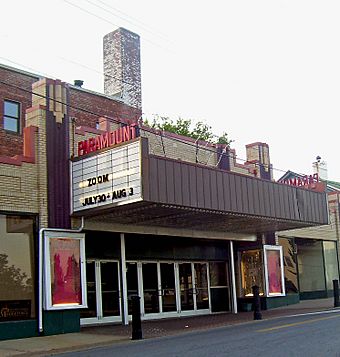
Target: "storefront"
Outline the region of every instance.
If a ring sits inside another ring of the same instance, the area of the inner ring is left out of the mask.
[[[97,140],[78,143],[80,150],[72,163],[72,186],[73,218],[84,217],[85,221],[86,242],[87,308],[81,311],[81,325],[118,322],[128,323],[131,313],[131,296],[139,295],[142,319],[150,319],[231,311],[236,312],[243,305],[242,297],[250,301],[252,285],[259,285],[261,295],[265,297],[267,308],[274,298],[286,298],[284,271],[283,249],[273,241],[271,231],[327,222],[327,214],[314,215],[312,209],[317,206],[326,207],[325,195],[318,192],[310,192],[267,181],[179,161],[153,156],[148,153],[148,139],[135,137],[134,127],[126,127],[122,133],[115,131],[112,136],[123,138],[118,145],[112,144],[102,136],[101,142],[107,142],[107,148],[93,149]],[[306,198],[313,206],[303,209]]]
[[[36,271],[37,263],[36,216],[31,214],[17,214],[0,212],[0,323],[0,335],[5,336],[9,335],[20,336],[21,334],[18,329],[25,331],[26,335],[36,334],[37,302],[36,284],[37,276]]]
[[[124,315],[123,307],[127,306],[127,320],[131,317],[131,296],[136,295],[141,296],[141,311],[143,319],[151,319],[210,313],[211,312],[230,311],[231,305],[228,252],[229,243],[222,242],[215,242],[169,237],[146,236],[133,234],[125,234],[125,264],[122,264],[121,249],[121,234],[102,232],[86,232],[87,278],[87,299],[89,307],[81,312],[82,325],[103,322],[122,322]],[[123,281],[126,281],[126,292],[122,289]],[[122,274],[122,265],[125,265],[125,273]]]

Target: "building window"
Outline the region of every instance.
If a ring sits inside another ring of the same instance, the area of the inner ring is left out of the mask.
[[[26,216],[0,214],[0,322],[5,321],[22,320],[35,318],[36,314],[35,299],[35,263],[34,254],[34,218]]]
[[[19,133],[20,127],[20,104],[16,102],[5,100],[4,103],[4,113],[3,126],[5,130],[17,133]]]

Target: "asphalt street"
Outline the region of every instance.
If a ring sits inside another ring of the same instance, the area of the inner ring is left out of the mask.
[[[104,347],[96,348],[90,350],[60,354],[58,356],[68,357],[75,356],[127,356],[131,357],[138,356],[182,356],[192,357],[211,356],[240,356],[244,357],[251,356],[273,356],[277,357],[284,356],[306,356],[310,357],[315,356],[340,357],[340,311],[333,311],[320,313],[281,318],[277,319],[254,321],[235,326],[221,327],[203,331],[186,333],[180,335],[126,342]]]

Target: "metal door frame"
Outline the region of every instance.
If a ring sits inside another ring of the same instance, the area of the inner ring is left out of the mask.
[[[100,324],[116,322],[122,322],[122,297],[120,277],[120,267],[119,260],[109,259],[89,259],[85,262],[88,263],[95,262],[95,280],[96,302],[96,309],[97,317],[83,318],[80,319],[80,323],[82,326],[87,325]],[[101,263],[104,262],[117,263],[118,294],[119,296],[119,315],[115,316],[107,316],[105,317],[101,315],[103,314],[102,307],[102,299],[101,276]]]

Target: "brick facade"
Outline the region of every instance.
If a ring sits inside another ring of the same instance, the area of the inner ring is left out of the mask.
[[[27,108],[31,107],[32,97],[30,92],[32,89],[32,84],[37,81],[39,77],[31,74],[4,66],[0,65],[0,70],[0,143],[1,141],[0,150],[0,156],[4,155],[9,156],[18,155],[22,154],[23,146],[22,132],[25,125],[25,113]],[[20,119],[20,133],[18,134],[3,130],[3,120],[4,100],[11,100],[20,103],[21,114]],[[3,82],[10,84],[6,86]],[[23,90],[18,89],[14,87],[22,88]]]

